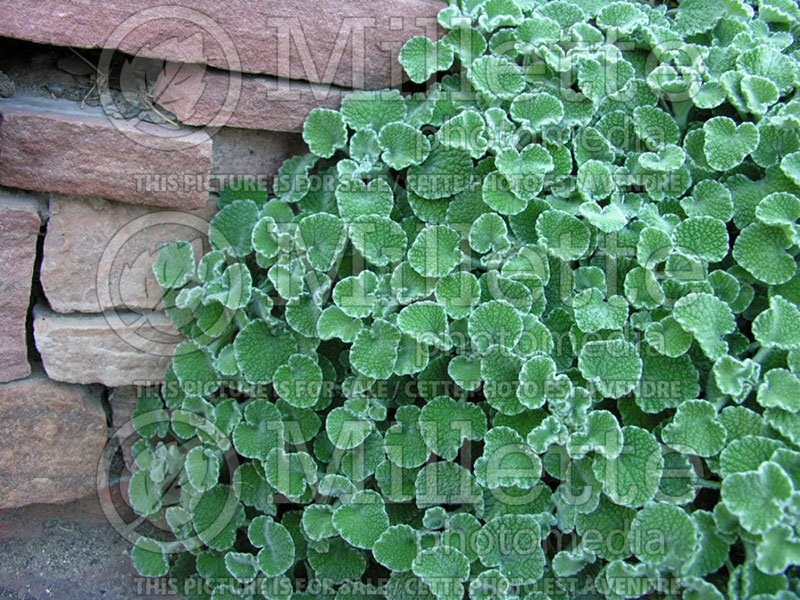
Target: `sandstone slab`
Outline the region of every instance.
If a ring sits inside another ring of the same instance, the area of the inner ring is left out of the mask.
[[[132,473],[134,466],[131,449],[136,440],[140,439],[133,426],[132,420],[139,395],[139,388],[128,386],[111,389],[109,396],[109,406],[111,414],[111,429],[110,434],[114,439],[114,446],[121,450],[125,467]]]
[[[288,0],[280,2],[264,2],[229,0],[197,0],[158,5],[148,0],[30,0],[22,3],[12,0],[0,0],[0,35],[43,43],[86,48],[115,48],[131,55],[189,63],[202,63],[226,70],[275,75],[281,77],[360,88],[375,89],[398,84],[404,79],[396,59],[402,44],[414,35],[438,36],[436,15],[445,4],[436,0]]]
[[[30,300],[32,279],[40,224],[40,218],[37,205],[22,196],[2,191],[0,195],[0,306],[0,381],[8,381],[28,376],[31,372],[27,356],[26,321]]]
[[[102,110],[88,107],[82,109],[78,103],[34,97],[17,97],[0,101],[0,185],[40,191],[110,199],[128,203],[187,209],[202,208],[207,201],[207,184],[212,158],[211,140],[205,132],[187,130],[175,131],[149,123],[135,123],[106,117]]]
[[[87,496],[96,489],[96,477],[106,440],[106,418],[100,400],[100,390],[52,381],[39,371],[28,378],[0,385],[0,508],[9,508],[35,503],[63,503]]]
[[[130,436],[134,431],[132,425],[131,420],[136,407],[138,396],[139,398],[139,388],[131,386],[113,388],[109,395],[109,403],[111,414],[111,425],[112,429],[117,429]]]
[[[99,315],[77,314],[57,314],[42,306],[35,306],[34,311],[34,338],[47,374],[54,380],[81,384],[99,383],[109,387],[152,384],[162,380],[175,347],[182,339],[164,314],[152,312],[122,312],[110,311]]]
[[[300,132],[306,117],[311,110],[318,107],[333,109],[338,109],[347,90],[333,86],[261,76],[243,76],[235,105],[227,116],[221,114],[231,83],[231,74],[224,71],[207,69],[201,65],[169,63],[160,73],[153,93],[155,101],[172,112],[185,125],[203,126],[214,124],[218,118],[223,118],[225,126],[229,127],[294,132]]]
[[[197,258],[210,250],[206,237],[209,223],[216,210],[216,203],[211,201],[202,209],[191,211],[164,210],[156,207],[125,204],[97,199],[87,199],[53,195],[50,201],[50,211],[41,270],[41,282],[51,308],[57,312],[79,312],[96,313],[111,309],[161,311],[161,291],[151,270],[160,244],[180,240],[192,242]]]
[[[245,179],[258,182],[271,190],[274,177],[282,163],[288,158],[309,151],[298,134],[282,132],[234,128],[224,127],[213,136],[213,157],[211,183],[211,189],[215,191],[229,183]]]

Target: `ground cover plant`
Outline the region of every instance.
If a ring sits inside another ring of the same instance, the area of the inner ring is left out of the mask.
[[[794,99],[798,76],[800,10],[793,0],[686,0],[679,5],[589,0],[462,0],[440,11],[443,39],[412,38],[398,57],[412,82],[429,85],[424,93],[354,92],[338,110],[312,110],[302,133],[310,152],[284,162],[272,190],[226,188],[208,234],[213,251],[197,258],[188,242],[162,246],[154,268],[169,316],[184,335],[160,391],[143,392],[133,420],[139,432],[129,496],[135,511],[173,532],[139,539],[131,554],[143,576],[165,577],[191,598],[352,598],[523,599],[677,597],[690,599],[747,598],[788,600],[800,594],[800,279],[796,259],[800,237],[800,100]]]

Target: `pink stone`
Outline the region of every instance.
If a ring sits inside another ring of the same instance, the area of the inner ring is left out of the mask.
[[[110,437],[114,438],[114,448],[118,447],[122,452],[122,456],[126,466],[132,473],[135,469],[132,454],[132,447],[140,437],[134,429],[132,420],[139,396],[139,389],[131,386],[113,388],[109,395],[109,406],[111,414],[111,424]]]
[[[40,227],[40,219],[37,207],[33,202],[19,195],[3,192],[0,196],[0,306],[0,381],[8,381],[28,376],[31,372],[27,357],[26,322],[31,292],[31,287],[38,235]]]
[[[333,86],[309,83],[304,81],[278,79],[274,77],[252,76],[242,76],[236,104],[228,115],[223,114],[222,108],[230,91],[231,79],[230,73],[217,70],[208,70],[202,65],[168,63],[158,78],[153,93],[155,101],[176,115],[183,124],[202,126],[216,123],[230,127],[292,132],[301,131],[304,120],[311,110],[318,107],[338,109],[347,90]]]
[[[148,123],[134,125],[127,121],[107,118],[99,109],[89,108],[81,109],[79,104],[65,100],[53,100],[34,97],[16,97],[0,102],[0,184],[11,187],[116,200],[129,203],[190,209],[203,207],[207,199],[207,184],[212,158],[211,139],[202,131],[173,131]]]
[[[213,143],[212,190],[242,179],[256,180],[271,191],[274,177],[284,161],[298,154],[305,154],[308,150],[299,135],[283,132],[233,128],[225,127],[214,134]]]
[[[119,309],[156,311],[161,309],[161,290],[151,271],[160,244],[181,240],[192,242],[198,258],[210,250],[206,237],[208,226],[216,210],[216,202],[210,201],[204,208],[192,211],[177,211],[105,201],[53,195],[50,202],[50,211],[41,270],[41,282],[51,308],[57,312],[80,312],[97,313],[113,308]]]
[[[0,509],[35,503],[64,503],[87,496],[95,491],[97,470],[100,466],[107,433],[106,418],[101,403],[99,389],[61,383],[50,380],[38,369],[28,378],[0,385]]]
[[[230,0],[196,0],[160,5],[149,0],[28,0],[21,3],[14,0],[0,0],[0,35],[43,43],[86,48],[117,48],[130,55],[189,63],[202,63],[226,70],[269,75],[358,88],[375,89],[399,84],[404,79],[396,58],[403,43],[415,35],[426,35],[433,40],[441,34],[436,22],[437,12],[446,5],[436,0],[285,0],[278,2],[261,2]]]
[[[176,345],[182,339],[164,314],[148,312],[137,313],[111,311],[101,315],[73,314],[56,314],[41,305],[34,308],[34,338],[46,372],[51,379],[72,383],[99,383],[109,387],[151,385],[162,380]]]

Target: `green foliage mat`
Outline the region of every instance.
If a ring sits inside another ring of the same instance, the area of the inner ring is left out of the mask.
[[[191,598],[404,598],[541,600],[584,597],[790,600],[800,589],[800,296],[797,256],[800,239],[800,102],[797,98],[800,10],[794,0],[685,0],[678,5],[589,0],[460,0],[440,11],[443,39],[412,38],[398,58],[413,83],[431,82],[426,93],[358,91],[345,98],[340,111],[315,109],[302,130],[310,153],[285,161],[271,191],[257,187],[224,189],[209,234],[212,251],[200,259],[185,242],[162,246],[154,268],[168,314],[187,339],[177,349],[162,391],[143,394],[133,420],[140,434],[129,498],[138,514],[170,527],[172,540],[141,538],[131,553],[137,569],[146,576],[167,576]]]

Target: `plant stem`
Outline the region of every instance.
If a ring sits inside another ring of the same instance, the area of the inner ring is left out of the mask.
[[[721,489],[721,482],[708,480],[701,478],[695,478],[695,484],[705,488],[716,489]]]
[[[234,320],[237,326],[240,330],[244,328],[248,323],[249,325],[250,320],[247,316],[242,310],[237,310],[234,316]]]
[[[768,357],[772,351],[772,347],[761,347],[755,355],[752,360],[760,364],[762,364]]]
[[[689,114],[694,104],[689,100],[682,101],[677,101],[671,104],[674,117],[681,131],[685,131],[688,123]]]
[[[732,574],[735,569],[735,567],[729,557],[727,560],[726,558],[726,567],[729,573],[729,575]]]

